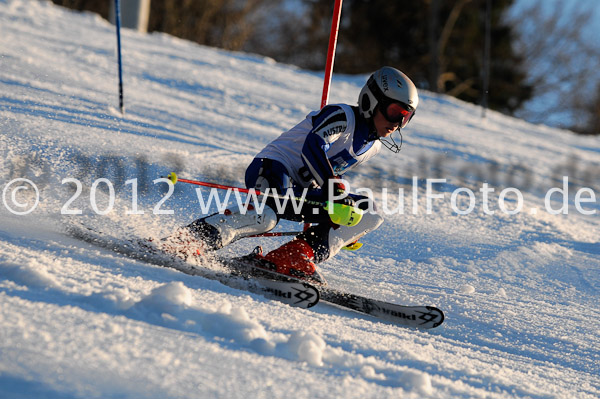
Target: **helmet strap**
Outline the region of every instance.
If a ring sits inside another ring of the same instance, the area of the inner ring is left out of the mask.
[[[396,130],[398,131],[400,138],[399,144],[393,139],[392,135],[386,138],[381,138],[379,139],[380,141],[386,148],[394,153],[400,153],[403,142],[403,137],[401,133],[400,129]]]

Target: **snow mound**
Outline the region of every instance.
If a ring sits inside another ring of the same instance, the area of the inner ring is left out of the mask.
[[[326,343],[320,336],[313,332],[297,331],[292,334],[284,345],[285,349],[296,359],[303,361],[313,366],[323,366],[323,359],[324,351],[326,348]]]
[[[48,266],[39,263],[34,259],[20,264],[10,263],[0,263],[0,274],[18,284],[25,286],[31,286],[46,289],[55,288],[59,287],[59,283],[55,277],[48,272]]]
[[[178,313],[192,305],[192,296],[190,290],[181,282],[174,282],[165,284],[153,289],[148,295],[143,298],[133,306],[140,308],[145,308],[160,314],[167,313],[167,314]]]
[[[404,371],[399,379],[399,381],[404,388],[409,391],[414,391],[423,395],[429,395],[433,392],[430,375],[426,373],[419,370],[408,370]]]
[[[267,334],[264,328],[258,321],[251,319],[243,307],[233,307],[231,303],[226,301],[220,305],[219,309],[215,312],[206,314],[200,322],[203,330],[211,333],[217,336],[243,343],[249,344],[252,348],[259,349],[261,352],[274,347],[268,340]]]

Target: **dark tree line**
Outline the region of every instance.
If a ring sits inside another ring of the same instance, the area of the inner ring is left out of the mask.
[[[511,23],[519,32],[512,45],[524,56],[528,70],[528,80],[534,88],[534,101],[518,110],[517,116],[536,123],[547,123],[567,128],[585,134],[600,134],[600,69],[597,64],[600,57],[600,42],[589,34],[598,34],[597,25],[592,31],[595,15],[590,3],[576,3],[570,8],[565,6],[552,9],[542,7],[543,0],[528,2],[518,15],[511,17]]]
[[[384,65],[395,66],[408,74],[419,87],[453,96],[472,103],[481,103],[484,93],[485,58],[484,53],[487,0],[344,0],[335,63],[335,72],[351,74],[368,73]],[[334,0],[163,0],[152,0],[148,31],[161,31],[206,45],[267,55],[279,61],[294,64],[307,69],[324,70]],[[487,104],[491,109],[513,115],[532,97],[543,83],[531,76],[532,54],[522,44],[525,40],[515,27],[520,21],[510,21],[504,16],[515,0],[492,0],[490,17],[491,25],[490,69],[488,90],[486,94]],[[587,115],[587,125],[579,123],[568,126],[581,132],[598,133],[600,96],[579,106],[578,111]],[[108,17],[111,0],[52,0],[58,4],[81,10],[88,9]],[[534,116],[528,114],[527,119],[536,120]]]
[[[107,19],[109,14],[110,5],[110,1],[100,0],[52,0],[55,4],[77,10],[82,11],[86,10],[95,12]]]
[[[482,98],[483,58],[485,15],[486,0],[432,0],[422,1],[400,0],[345,0],[335,63],[335,71],[349,74],[364,73],[375,70],[383,65],[392,65],[406,72],[421,87],[436,92],[445,93],[473,103],[479,103]],[[502,13],[511,6],[513,0],[494,0],[492,4],[491,59],[491,77],[489,89],[489,107],[511,114],[526,100],[530,98],[533,89],[525,82],[526,74],[521,57],[513,51],[511,44],[513,34],[510,26],[502,22]],[[329,0],[305,0],[310,11],[310,24],[307,30],[308,38],[297,47],[300,54],[323,49],[323,43],[327,43],[333,2]],[[302,66],[322,70],[324,61],[302,57],[313,62]]]
[[[278,0],[150,0],[150,17],[148,23],[148,32],[156,31],[165,32],[178,37],[194,41],[205,45],[224,48],[230,50],[240,50],[253,36],[257,26],[262,23],[261,19]],[[96,12],[108,20],[114,0],[51,0],[56,4],[81,11],[86,10]]]

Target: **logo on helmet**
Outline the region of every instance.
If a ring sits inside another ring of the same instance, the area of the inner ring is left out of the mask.
[[[388,86],[388,82],[387,75],[383,74],[382,77],[382,83],[383,91],[386,92],[389,90]]]
[[[403,85],[401,81],[397,79],[397,85],[400,89],[401,87],[402,89]]]

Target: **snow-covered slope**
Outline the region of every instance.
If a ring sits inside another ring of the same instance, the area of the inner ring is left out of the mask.
[[[117,238],[135,235],[160,237],[201,215],[194,189],[177,184],[176,192],[156,209],[166,192],[166,184],[152,181],[175,169],[183,176],[242,186],[244,167],[263,146],[319,105],[322,76],[255,56],[202,47],[164,35],[123,32],[126,116],[118,113],[114,28],[95,15],[74,13],[44,2],[29,0],[0,0],[0,187],[4,198],[0,210],[0,397],[124,397],[270,398],[274,397],[417,398],[596,398],[600,396],[600,246],[599,242],[600,144],[597,138],[582,137],[488,112],[484,120],[478,107],[422,91],[418,113],[405,133],[401,154],[385,153],[349,177],[353,188],[370,188],[381,208],[388,206],[383,227],[364,238],[362,250],[344,253],[321,265],[330,285],[401,304],[435,304],[446,311],[445,325],[428,331],[406,329],[320,303],[311,310],[296,309],[204,279],[134,261],[71,239],[63,232],[70,223],[90,224]],[[354,103],[366,76],[335,76],[330,101]],[[241,255],[260,243],[267,251],[284,242],[279,238],[245,239],[221,252]],[[570,179],[567,214],[551,214],[563,205],[559,191],[546,198],[551,187],[563,188],[562,175]],[[32,187],[14,179],[29,179],[39,190],[39,204],[30,214],[18,215],[37,199]],[[446,184],[433,183],[430,207],[426,197],[427,179],[447,179]],[[484,204],[483,183],[494,189]],[[467,189],[473,190],[474,210],[468,213],[470,202]],[[76,183],[64,179],[81,180],[82,192],[76,195]],[[111,207],[109,184],[117,191]],[[173,214],[156,214],[153,210],[173,210]],[[282,230],[300,227],[283,223]]]

